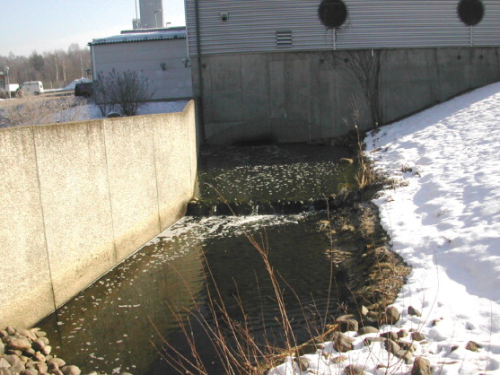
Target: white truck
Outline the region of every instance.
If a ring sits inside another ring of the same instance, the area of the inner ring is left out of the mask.
[[[24,82],[21,86],[21,88],[23,95],[39,95],[43,93],[44,92],[43,83],[40,81],[27,81],[29,82]]]
[[[16,96],[18,92],[20,85],[16,83],[12,83],[8,85],[8,88],[6,84],[4,88],[0,88],[0,98],[12,98]]]

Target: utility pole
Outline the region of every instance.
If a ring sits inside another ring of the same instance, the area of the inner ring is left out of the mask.
[[[5,67],[6,73],[6,79],[7,89],[9,97],[10,100],[11,98],[10,82],[9,80],[9,69],[11,69],[7,66]]]

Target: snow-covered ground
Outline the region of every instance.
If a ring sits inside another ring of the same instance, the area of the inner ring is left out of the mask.
[[[91,103],[82,105],[74,106],[64,110],[58,111],[41,119],[39,123],[63,123],[67,122],[91,120],[104,118],[97,105]],[[182,112],[188,101],[183,100],[181,101],[159,102],[150,102],[139,108],[137,115],[144,115],[168,113]]]
[[[422,356],[430,361],[436,374],[500,374],[500,84],[493,84],[458,97],[401,121],[382,128],[366,137],[367,155],[375,162],[375,166],[395,180],[394,188],[388,188],[374,201],[380,208],[381,220],[392,241],[393,250],[401,255],[413,268],[407,283],[400,292],[394,304],[403,314],[396,326],[381,327],[380,331],[417,330],[428,338],[418,344],[414,357]],[[342,354],[349,359],[337,365],[321,352],[305,356],[309,361],[308,374],[341,374],[348,363],[364,366],[365,374],[409,374],[412,366],[388,354],[380,343],[373,343],[369,346],[362,345],[364,337],[352,332],[355,350]],[[287,374],[300,373],[290,358],[286,363],[273,370],[270,374]],[[482,346],[478,352],[467,350],[466,345],[471,340]],[[411,316],[406,312],[410,305],[421,311],[422,317]],[[325,350],[336,356],[331,344],[327,344]],[[376,368],[381,364],[389,367]]]
[[[144,115],[166,113],[182,112],[187,103],[187,100],[179,100],[181,101],[158,102],[151,102],[139,108],[138,115]],[[97,105],[93,104],[88,104],[82,106],[77,109],[78,112],[76,120],[87,120],[103,118],[103,117]]]
[[[11,115],[17,113],[18,100],[7,100],[3,102],[10,107],[0,107],[0,128],[5,127],[19,125],[35,125],[61,123],[99,119],[103,117],[97,105],[88,102],[82,98],[55,98],[44,101],[40,98],[20,103],[28,109],[22,110],[23,116],[19,117]],[[143,115],[182,112],[188,102],[187,100],[179,100],[177,101],[153,102],[146,103],[138,109],[138,115]],[[9,117],[13,122],[7,121]]]

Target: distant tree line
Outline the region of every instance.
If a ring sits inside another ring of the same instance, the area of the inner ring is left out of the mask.
[[[61,50],[39,53],[35,50],[28,56],[17,56],[11,53],[7,56],[0,56],[0,71],[5,71],[5,67],[8,66],[9,70],[10,83],[17,83],[21,84],[27,81],[42,81],[46,89],[63,87],[72,81],[84,77],[90,78],[88,72],[91,67],[91,62],[90,51],[88,47],[81,48],[75,43],[70,45],[67,51]]]

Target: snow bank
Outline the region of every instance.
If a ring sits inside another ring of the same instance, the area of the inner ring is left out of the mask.
[[[167,113],[174,113],[183,111],[188,101],[184,100],[178,100],[180,101],[158,102],[151,102],[139,108],[138,115],[145,115]],[[78,113],[77,118],[73,119],[73,121],[79,121],[97,119],[103,118],[103,117],[98,107],[94,104],[86,104],[78,108]]]
[[[500,84],[494,84],[464,95],[371,133],[366,139],[367,155],[375,162],[375,166],[394,180],[395,189],[387,188],[375,201],[380,209],[382,223],[390,236],[394,251],[400,254],[413,268],[407,283],[400,292],[395,304],[403,314],[396,327],[382,327],[381,332],[388,330],[416,330],[424,334],[428,340],[418,343],[414,357],[421,356],[430,360],[436,374],[459,374],[500,373]],[[348,359],[338,365],[323,355],[325,350],[309,355],[309,373],[322,374],[341,374],[347,364],[357,363],[365,367],[365,374],[408,374],[412,366],[389,356],[380,343],[363,346],[363,338],[354,333],[356,350],[344,354]],[[291,360],[273,370],[271,374],[292,374],[292,368],[299,369]],[[465,349],[470,340],[479,343],[480,349],[476,352]],[[422,317],[410,316],[407,312],[409,305],[421,311]],[[395,367],[377,368],[380,364],[387,365],[391,361]],[[340,355],[331,348],[332,356]]]

